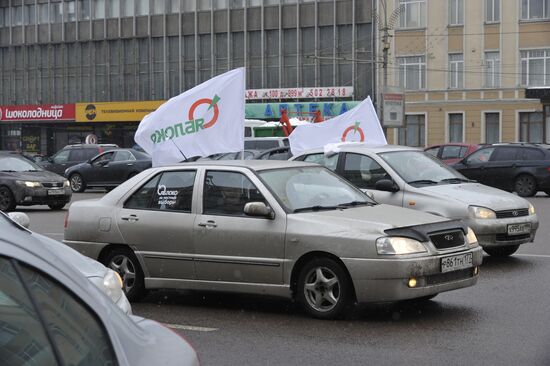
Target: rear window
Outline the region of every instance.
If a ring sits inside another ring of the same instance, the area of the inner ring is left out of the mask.
[[[467,148],[460,146],[444,146],[442,152],[441,159],[449,159],[463,157]]]
[[[540,150],[531,148],[527,148],[522,150],[521,159],[524,160],[530,161],[535,160],[543,160],[544,158],[544,153]]]
[[[76,162],[84,161],[88,160],[91,156],[88,156],[87,152],[83,149],[72,149],[71,148],[70,153],[69,161],[78,161]]]
[[[245,149],[250,150],[265,150],[278,147],[280,146],[278,140],[269,140],[265,139],[267,140],[245,140]]]
[[[495,150],[495,151],[491,159],[493,161],[510,161],[517,160],[517,158],[518,148],[512,147],[500,147]]]

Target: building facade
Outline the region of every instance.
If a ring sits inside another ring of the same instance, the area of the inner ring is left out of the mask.
[[[544,91],[533,93],[528,90],[550,88],[550,1],[544,0],[378,0],[378,7],[386,5],[388,14],[396,12],[395,24],[390,24],[391,39],[387,72],[388,84],[405,89],[406,101],[405,124],[403,128],[389,129],[389,140],[412,146],[425,146],[446,142],[490,143],[501,142],[550,142],[550,101]],[[384,69],[380,68],[377,76],[382,82]]]
[[[26,142],[38,152],[50,154],[69,143],[84,142],[86,135],[95,134],[100,142],[113,142],[125,146],[133,144],[133,134],[139,121],[130,117],[135,101],[151,103],[166,100],[216,75],[237,67],[246,67],[247,89],[324,88],[325,96],[309,96],[305,100],[291,93],[266,99],[251,98],[250,102],[280,102],[300,105],[295,110],[309,112],[318,108],[323,112],[344,109],[340,105],[325,107],[327,103],[361,100],[372,94],[375,87],[375,76],[372,64],[375,49],[372,28],[372,1],[358,0],[68,0],[0,0],[0,109],[10,111],[27,108],[29,116],[43,114],[35,111],[75,105],[74,119],[52,120],[47,118],[3,119],[0,112],[1,148],[27,148]],[[98,103],[117,103],[114,108],[103,108],[119,115],[108,120],[77,118]],[[344,90],[345,94],[331,93],[328,88]],[[264,117],[277,118],[275,113]],[[303,106],[304,100],[313,105]]]

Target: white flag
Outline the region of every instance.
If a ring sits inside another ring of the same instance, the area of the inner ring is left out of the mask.
[[[364,101],[350,110],[338,116],[324,122],[298,126],[289,136],[290,147],[293,155],[297,156],[310,149],[323,147],[328,144],[333,144],[345,142],[360,142],[375,145],[385,145],[387,142],[375,110],[370,97],[367,97]]]
[[[232,152],[244,150],[245,90],[245,68],[238,68],[213,78],[169,100],[163,104],[155,111],[147,115],[140,123],[134,141],[152,156],[153,166],[172,164],[196,156],[206,156],[217,153]]]

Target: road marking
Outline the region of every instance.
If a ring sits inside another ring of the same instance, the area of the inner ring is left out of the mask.
[[[519,256],[534,257],[546,258],[550,258],[550,255],[546,255],[532,254],[515,254],[515,256]]]
[[[195,326],[185,325],[175,324],[171,324],[165,323],[164,325],[172,329],[185,330],[195,331],[204,332],[210,332],[220,330],[217,328],[212,328]]]

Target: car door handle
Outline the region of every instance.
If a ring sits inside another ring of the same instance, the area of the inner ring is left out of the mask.
[[[215,221],[210,220],[206,222],[201,222],[197,225],[200,227],[213,228],[217,227],[217,223],[216,225]]]
[[[131,163],[128,163],[125,165],[129,166],[133,166],[135,164]]]
[[[127,216],[122,216],[121,218],[122,220],[130,222],[134,222],[139,221],[139,217],[138,219],[137,215],[132,214]]]

